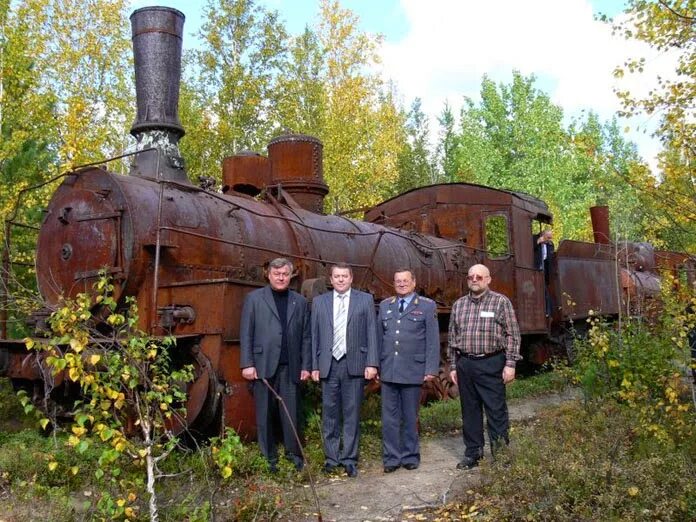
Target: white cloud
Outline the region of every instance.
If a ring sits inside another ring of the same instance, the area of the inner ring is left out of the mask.
[[[657,73],[651,72],[617,81],[613,76],[614,69],[629,57],[649,56],[648,64],[663,75],[675,70],[672,59],[659,58],[642,43],[623,39],[620,35],[612,35],[610,25],[594,20],[592,7],[587,0],[501,0],[497,2],[484,2],[467,0],[400,0],[410,26],[406,36],[398,42],[385,42],[383,49],[384,74],[395,81],[408,102],[421,96],[424,111],[434,116],[440,113],[446,100],[457,110],[464,95],[477,99],[482,75],[486,74],[497,82],[510,82],[512,70],[518,70],[525,75],[534,74],[538,79],[537,86],[549,94],[553,102],[561,106],[567,116],[577,115],[583,110],[594,110],[604,120],[610,119],[620,107],[614,87],[645,93]],[[628,137],[638,143],[640,152],[654,168],[658,144],[643,134],[632,132]],[[630,123],[632,127],[642,126],[652,128],[655,122],[644,118]]]

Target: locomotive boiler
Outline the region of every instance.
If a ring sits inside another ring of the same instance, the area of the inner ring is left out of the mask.
[[[222,423],[251,438],[255,434],[253,400],[239,367],[239,323],[243,299],[248,292],[266,284],[264,265],[274,257],[288,257],[297,267],[292,287],[310,298],[328,289],[327,267],[336,262],[348,262],[353,268],[355,286],[374,295],[376,302],[393,294],[392,278],[395,268],[410,267],[415,272],[417,291],[437,301],[441,338],[444,344],[451,304],[466,291],[466,274],[471,264],[484,263],[490,268],[495,290],[505,293],[514,303],[524,340],[523,355],[540,363],[553,351],[566,350],[571,340],[567,324],[587,317],[590,309],[610,315],[627,309],[627,295],[654,296],[659,288],[658,259],[667,259],[665,266],[674,271],[694,263],[686,254],[654,252],[648,244],[632,244],[619,269],[619,246],[609,241],[608,217],[597,209],[596,242],[561,241],[549,289],[555,304],[553,317],[545,318],[543,273],[534,265],[532,230],[553,220],[545,203],[529,195],[464,183],[443,184],[415,189],[369,209],[363,221],[322,213],[328,189],[323,179],[322,143],[314,137],[295,134],[280,135],[269,143],[266,156],[247,151],[223,160],[223,192],[194,185],[188,178],[177,144],[184,132],[178,117],[178,95],[184,14],[171,8],[153,7],[136,10],[131,17],[136,73],[137,116],[131,130],[136,142],[129,175],[114,174],[101,164],[69,172],[52,197],[39,231],[36,254],[37,286],[50,309],[62,298],[89,291],[104,268],[114,281],[114,297],[122,304],[127,296],[136,297],[142,329],[154,335],[174,335],[178,350],[195,368],[195,380],[188,386],[187,423],[193,429],[212,432]],[[0,340],[0,374],[33,391],[35,401],[42,402],[41,365],[18,341]],[[430,393],[443,398],[454,392],[444,378],[431,385]],[[66,394],[54,388],[50,398],[58,404]]]

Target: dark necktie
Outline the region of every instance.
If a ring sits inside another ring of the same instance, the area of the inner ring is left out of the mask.
[[[405,306],[405,301],[404,299],[400,299],[399,312],[399,313],[403,313]]]

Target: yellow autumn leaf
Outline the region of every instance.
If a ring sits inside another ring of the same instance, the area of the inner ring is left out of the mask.
[[[135,518],[135,512],[133,508],[131,507],[127,507],[124,511],[125,516],[129,519]]]
[[[33,339],[29,338],[25,338],[24,341],[26,348],[30,350],[35,346],[35,342]]]
[[[133,502],[137,499],[137,495],[135,493],[131,492],[130,492],[128,496],[128,500],[129,502]]]
[[[632,497],[638,495],[639,491],[638,487],[632,486],[628,488],[628,494]]]
[[[53,472],[57,467],[58,465],[59,464],[55,461],[51,461],[53,462],[49,462],[48,467],[49,471]]]
[[[71,367],[68,373],[69,379],[75,382],[79,379],[80,372],[77,368],[73,367],[72,369]]]
[[[97,354],[92,354],[89,359],[89,363],[92,365],[96,365],[101,359],[101,356]]]
[[[119,498],[116,502],[119,507],[123,507],[125,505],[126,501],[125,499],[121,498]]]
[[[77,437],[81,437],[83,435],[87,432],[87,429],[83,427],[77,426],[73,426],[71,430]]]
[[[84,348],[84,343],[76,339],[71,339],[69,345],[70,343],[70,346],[74,351],[78,353],[82,351]]]
[[[232,469],[230,466],[226,466],[222,469],[221,473],[222,477],[226,479],[232,475]]]
[[[70,469],[70,471],[72,475],[76,475],[78,473],[79,469],[79,467],[77,466],[72,466]]]

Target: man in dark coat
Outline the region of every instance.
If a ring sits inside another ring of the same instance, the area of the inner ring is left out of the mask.
[[[276,472],[278,456],[274,431],[274,418],[280,415],[286,457],[292,460],[298,470],[303,468],[302,452],[295,436],[297,427],[299,407],[299,382],[310,378],[311,360],[311,335],[309,312],[306,299],[288,288],[293,272],[293,265],[288,259],[278,258],[269,263],[268,273],[269,285],[249,293],[244,300],[240,328],[240,364],[244,378],[253,382],[258,443],[261,451],[268,461],[272,472]],[[272,392],[265,383],[264,379],[279,395],[287,407],[288,414],[279,406]]]
[[[534,260],[535,268],[544,272],[545,316],[550,317],[553,312],[553,305],[549,288],[551,277],[552,262],[555,251],[554,247],[552,230],[547,228],[539,234],[533,235]]]
[[[420,461],[419,442],[417,422],[422,383],[438,377],[440,357],[436,302],[415,293],[416,279],[411,269],[398,269],[394,275],[395,296],[382,301],[379,307],[378,322],[378,338],[380,349],[380,369],[382,412],[383,456],[384,473],[392,473],[402,466],[409,471],[418,468]]]
[[[365,382],[376,377],[379,363],[376,333],[376,318],[373,295],[351,288],[353,276],[351,267],[343,262],[331,267],[330,279],[334,290],[314,298],[312,304],[312,380],[321,381],[322,393],[322,429],[325,457],[324,472],[331,473],[341,464],[349,477],[357,476],[359,433],[359,417]],[[341,418],[342,422],[342,447],[339,453]]]

